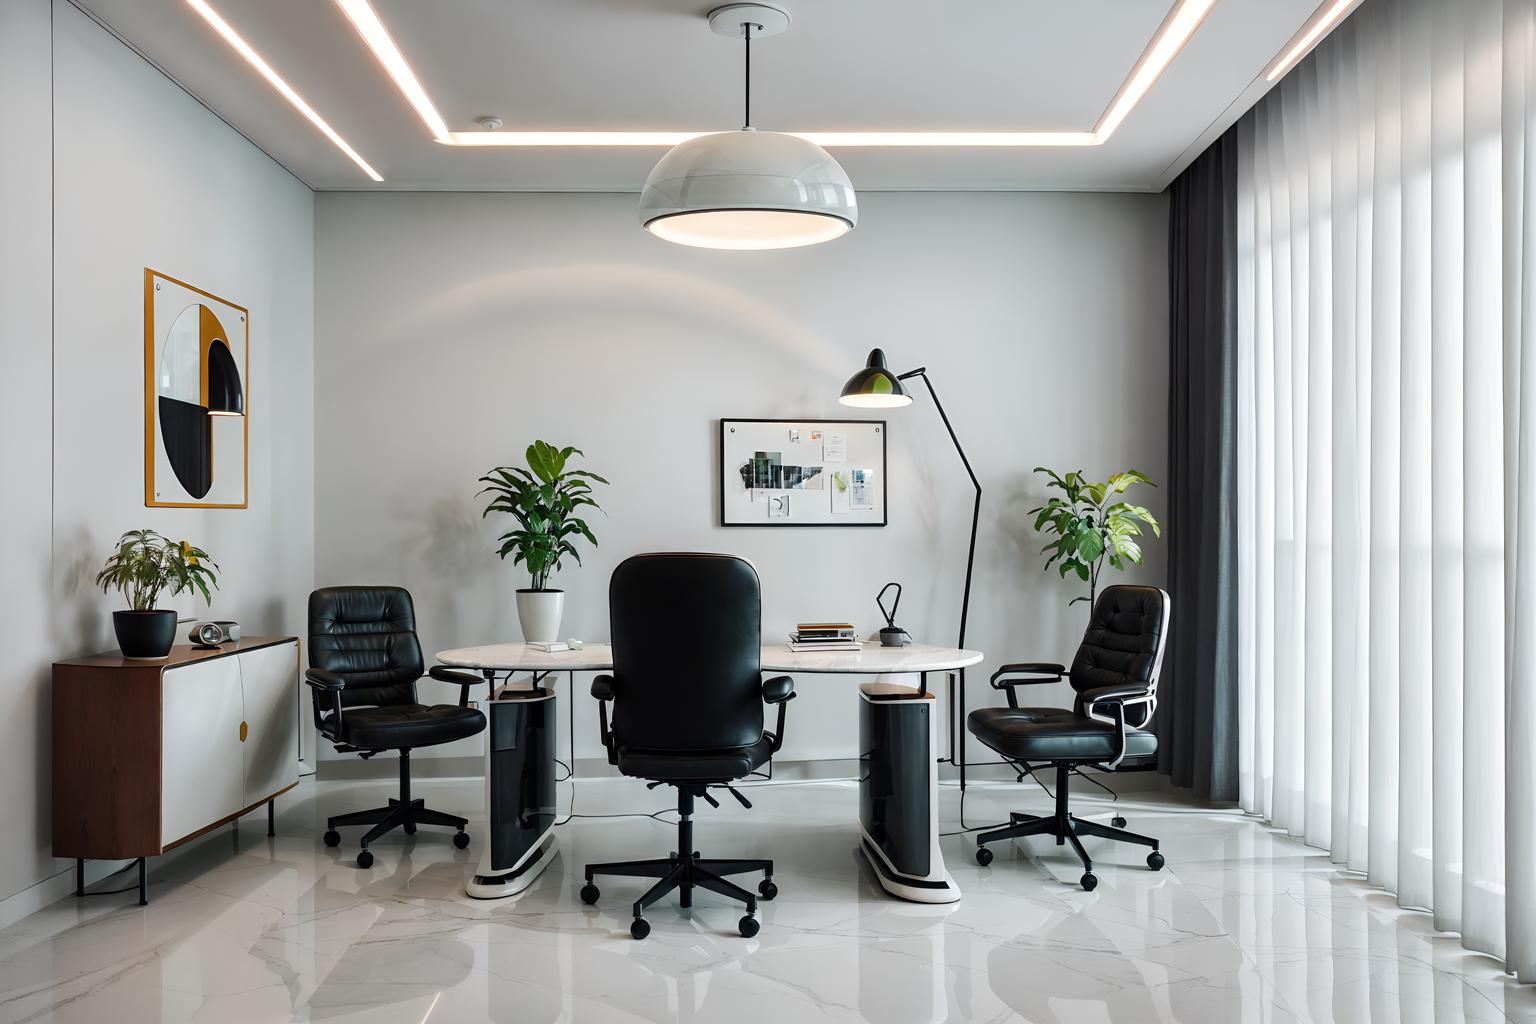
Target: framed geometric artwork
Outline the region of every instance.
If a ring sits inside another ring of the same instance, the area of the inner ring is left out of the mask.
[[[145,505],[153,507],[248,508],[249,427],[247,393],[249,358],[248,310],[172,277],[144,268],[145,341]]]
[[[881,527],[887,525],[886,468],[887,424],[882,420],[721,419],[720,424],[720,523],[726,527]]]

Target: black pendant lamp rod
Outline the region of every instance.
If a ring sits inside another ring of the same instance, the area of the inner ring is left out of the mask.
[[[751,58],[752,24],[744,21],[743,26],[745,37],[744,109],[744,121],[743,130],[751,130],[751,116],[750,112]]]

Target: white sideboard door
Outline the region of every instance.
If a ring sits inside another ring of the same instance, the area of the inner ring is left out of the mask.
[[[240,653],[238,657],[244,701],[245,740],[242,745],[243,775],[243,797],[237,810],[265,800],[298,780],[298,651],[296,643],[286,643]]]
[[[243,808],[240,730],[242,718],[241,671],[237,657],[222,657],[166,669],[162,680],[162,750],[161,845],[177,841]]]

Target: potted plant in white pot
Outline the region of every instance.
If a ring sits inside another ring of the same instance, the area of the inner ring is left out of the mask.
[[[598,543],[588,524],[576,514],[583,506],[600,509],[593,497],[592,482],[607,484],[604,478],[590,471],[566,469],[570,457],[585,454],[574,447],[557,448],[539,439],[525,450],[527,467],[497,467],[479,479],[488,486],[479,493],[493,495],[482,516],[501,511],[514,517],[518,527],[500,536],[499,557],[514,556],[514,564],[523,563],[531,574],[531,586],[517,591],[517,609],[525,642],[549,642],[557,639],[563,608],[564,591],[547,586],[567,554],[581,563],[575,542],[583,537],[595,547]]]
[[[120,649],[125,658],[140,660],[165,659],[174,643],[177,623],[177,611],[156,607],[160,595],[173,596],[184,591],[196,591],[211,605],[210,585],[216,589],[216,565],[204,551],[185,541],[174,542],[149,529],[125,532],[95,580],[105,593],[117,589],[128,601],[129,609],[113,611],[113,624]]]

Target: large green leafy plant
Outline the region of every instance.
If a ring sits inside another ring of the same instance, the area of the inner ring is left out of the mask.
[[[162,591],[170,597],[185,591],[196,591],[211,605],[210,585],[217,590],[216,575],[217,566],[204,551],[185,541],[171,541],[150,529],[123,533],[115,550],[98,575],[96,583],[105,593],[115,589],[123,594],[133,611],[155,610]]]
[[[587,523],[576,514],[583,506],[600,509],[593,497],[592,482],[608,484],[603,477],[585,470],[566,469],[570,457],[585,454],[574,447],[557,448],[539,439],[525,450],[527,467],[497,467],[479,479],[487,485],[480,493],[493,495],[482,516],[501,511],[514,517],[518,527],[500,536],[499,557],[514,556],[514,564],[525,564],[532,577],[531,590],[546,591],[550,575],[558,570],[565,555],[581,562],[574,541],[583,537],[595,547],[598,543]]]
[[[1140,565],[1144,555],[1139,539],[1144,523],[1159,537],[1161,527],[1147,508],[1123,500],[1120,496],[1137,483],[1155,486],[1148,477],[1135,469],[1114,474],[1104,482],[1088,481],[1080,469],[1062,475],[1041,466],[1033,471],[1048,477],[1047,488],[1060,490],[1062,495],[1054,495],[1043,505],[1031,510],[1036,531],[1051,538],[1041,551],[1050,553],[1044,568],[1057,564],[1062,579],[1072,572],[1091,587],[1088,595],[1075,597],[1069,604],[1085,601],[1092,607],[1097,591],[1100,573],[1106,560],[1115,570],[1123,570],[1127,563]]]

